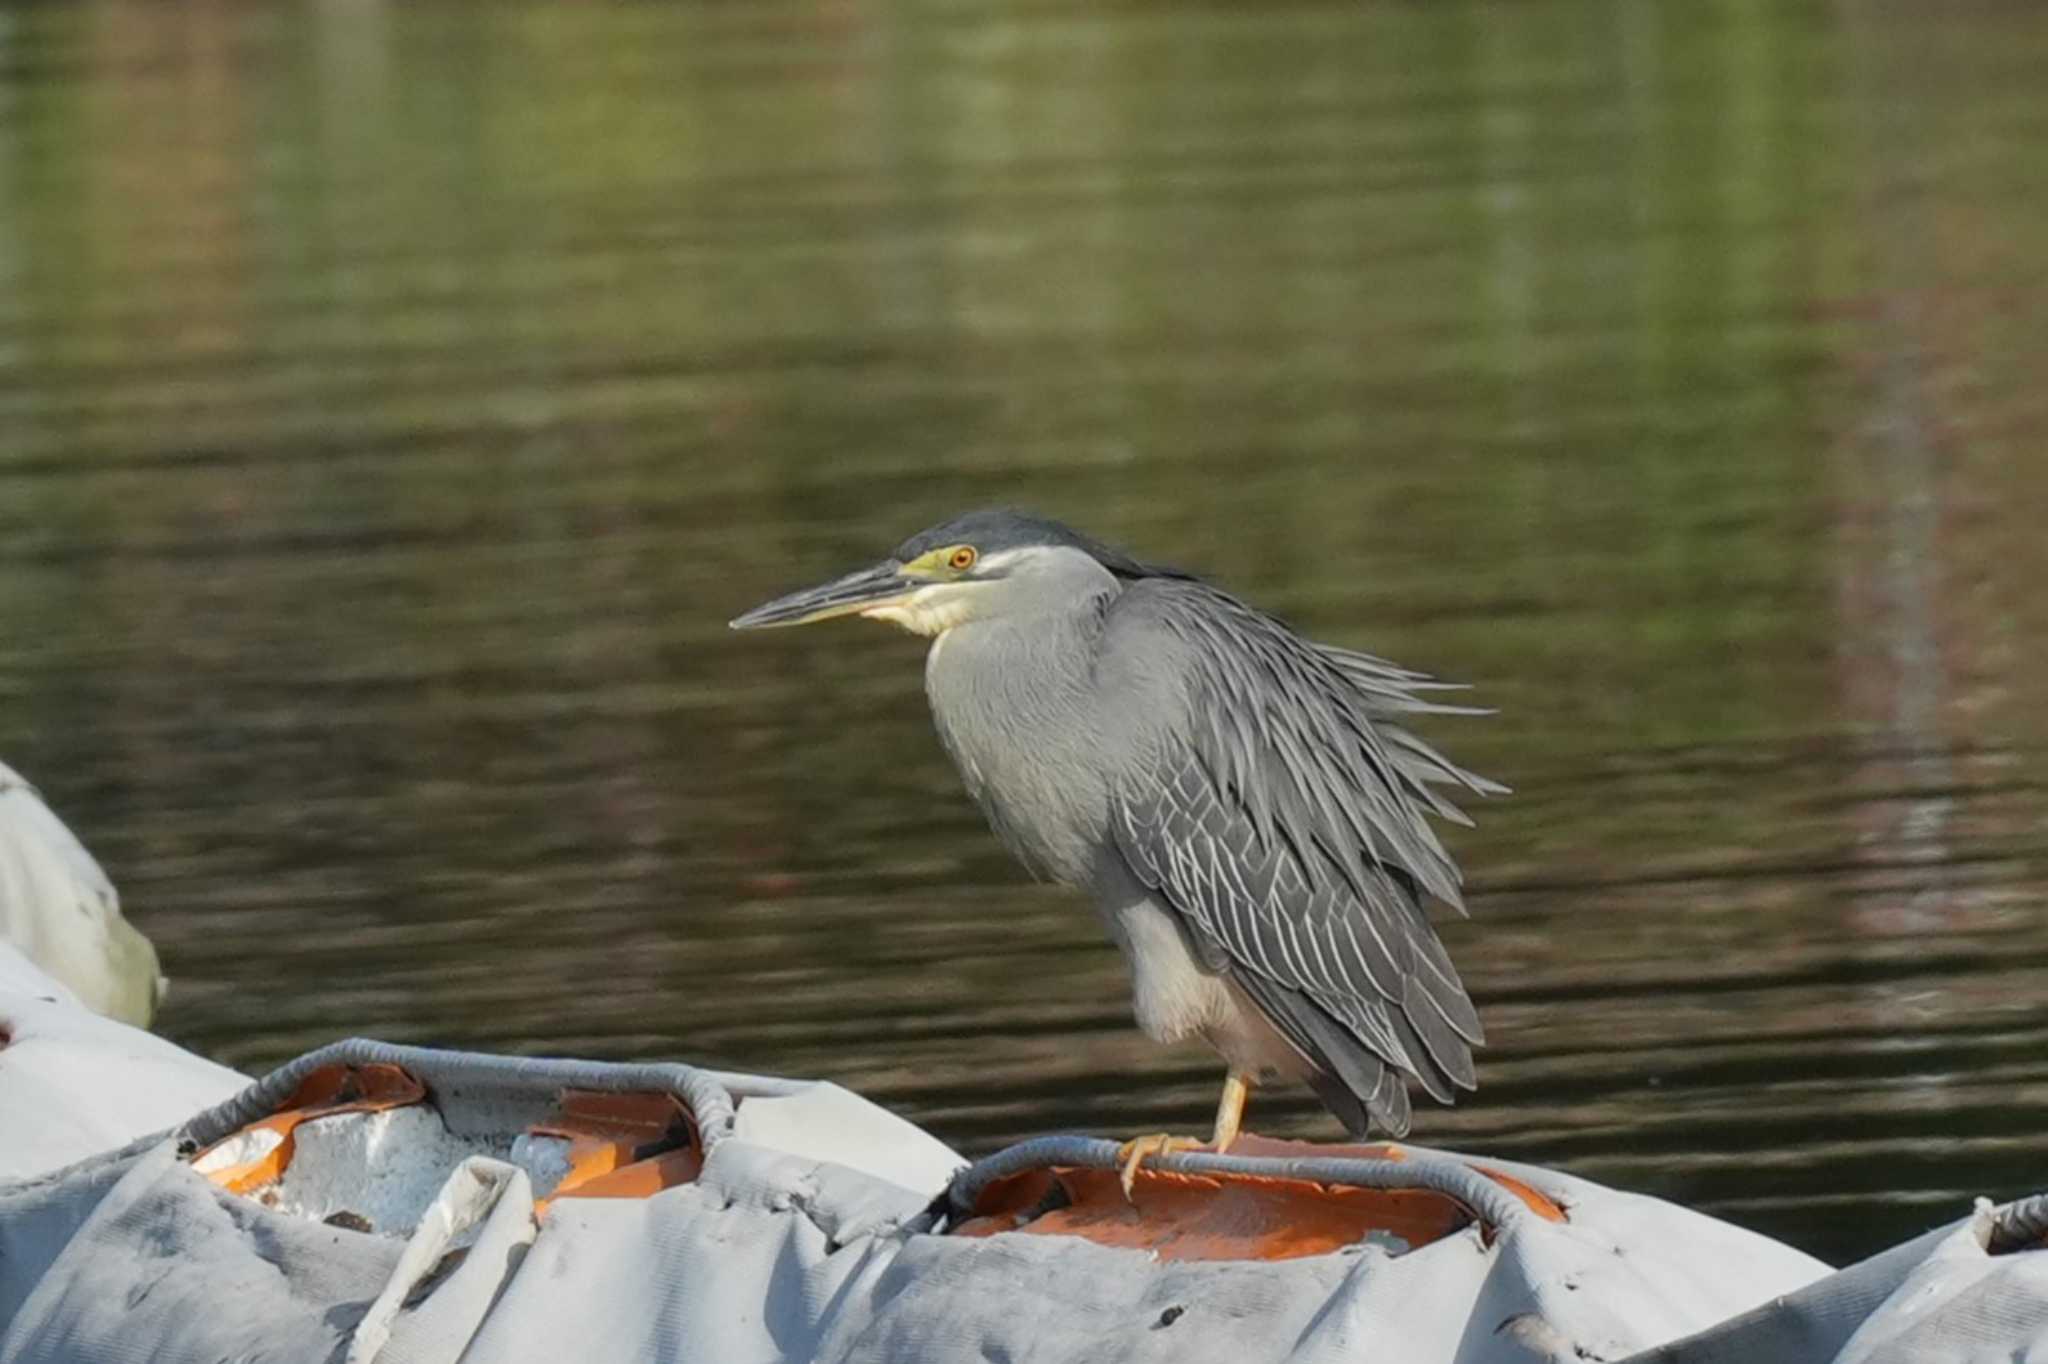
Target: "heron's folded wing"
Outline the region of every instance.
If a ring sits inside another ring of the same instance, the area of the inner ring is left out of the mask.
[[[1421,903],[1422,889],[1457,904],[1459,872],[1429,826],[1425,811],[1439,808],[1425,782],[1467,776],[1405,731],[1391,745],[1373,704],[1329,651],[1301,639],[1274,620],[1201,583],[1142,583],[1126,591],[1110,612],[1104,658],[1143,656],[1149,673],[1179,679],[1170,722],[1150,724],[1148,749],[1114,788],[1111,813],[1118,848],[1135,873],[1186,919],[1212,966],[1255,975],[1306,997],[1377,1055],[1417,1075],[1432,1092],[1472,1084],[1470,1045],[1482,1039],[1478,1019]]]

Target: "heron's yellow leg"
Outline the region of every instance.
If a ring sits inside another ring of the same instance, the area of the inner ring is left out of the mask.
[[[1118,1153],[1121,1185],[1127,1201],[1132,1198],[1135,1180],[1139,1167],[1147,1158],[1159,1155],[1199,1149],[1205,1144],[1198,1138],[1157,1133],[1137,1137],[1121,1143]]]
[[[1227,1151],[1240,1134],[1242,1117],[1252,1083],[1251,1076],[1233,1069],[1227,1074],[1219,1100],[1212,1137],[1207,1144],[1196,1138],[1159,1133],[1136,1137],[1121,1144],[1118,1154],[1120,1181],[1127,1199],[1131,1198],[1138,1169],[1149,1157],[1176,1152],[1207,1149],[1219,1154]]]
[[[1211,1143],[1212,1148],[1217,1155],[1226,1152],[1240,1134],[1242,1118],[1253,1080],[1249,1075],[1233,1069],[1227,1074],[1219,1100]]]

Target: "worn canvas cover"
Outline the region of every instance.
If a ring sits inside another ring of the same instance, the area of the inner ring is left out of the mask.
[[[193,1055],[156,1036],[95,1014],[71,991],[39,970],[14,945],[0,940],[0,1180],[36,1175],[169,1127],[246,1086],[247,1077]]]
[[[1561,1228],[1531,1219],[1484,1245],[1478,1227],[1401,1256],[1373,1247],[1280,1262],[1170,1262],[1069,1237],[1010,1235],[968,1240],[914,1230],[934,1193],[736,1137],[718,1144],[697,1181],[643,1200],[561,1201],[536,1234],[525,1172],[491,1161],[490,1205],[479,1210],[461,1191],[481,1185],[468,1165],[453,1171],[442,1197],[454,1222],[491,1223],[452,1278],[411,1306],[405,1241],[302,1220],[218,1189],[178,1159],[169,1141],[103,1158],[0,1194],[0,1313],[12,1319],[0,1342],[0,1362],[374,1360],[408,1364],[517,1361],[1044,1360],[1354,1360],[1373,1352],[1414,1362],[1611,1358],[1699,1327],[1811,1280],[1822,1268],[1786,1249],[1680,1210],[1556,1178],[1548,1186],[1571,1201],[1574,1222]],[[865,1105],[841,1091],[840,1128],[860,1125]],[[382,1343],[368,1353],[352,1349],[374,1314]]]
[[[0,762],[0,943],[9,943],[88,1008],[129,1023],[147,1025],[165,989],[153,945],[122,916],[116,892],[95,859],[44,803],[37,791],[9,767]]]
[[[1700,1333],[1631,1358],[1626,1364],[1789,1364],[1802,1360],[1849,1364],[2015,1364],[2048,1360],[2048,1195],[1997,1207],[1981,1200],[1970,1215]]]
[[[174,1132],[0,1185],[0,1364],[215,1364],[220,1360],[418,1364],[717,1361],[1170,1361],[1185,1364],[1382,1359],[1424,1364],[1642,1359],[1672,1364],[1910,1364],[2025,1357],[2043,1349],[2048,1280],[2024,1223],[1982,1210],[1950,1229],[1838,1276],[1799,1252],[1699,1214],[1541,1169],[1488,1161],[1566,1208],[1566,1223],[1500,1214],[1412,1250],[1373,1242],[1289,1260],[1176,1260],[1056,1234],[949,1235],[944,1192],[960,1161],[937,1141],[842,1089],[670,1068],[694,1103],[706,1150],[698,1177],[645,1198],[559,1198],[536,1217],[554,1174],[526,1148],[473,1136],[520,1085],[601,1085],[615,1071],[637,1084],[654,1071],[382,1049],[423,1073],[439,1107],[344,1115],[293,1159],[314,1165],[319,1151],[363,1153],[358,1178],[383,1184],[376,1231],[323,1221],[312,1191],[294,1208],[228,1192],[196,1171]],[[181,1052],[140,1047],[128,1063],[178,1073],[162,1090],[220,1079]],[[21,1148],[49,1154],[27,1109],[0,1106],[0,1161]],[[283,1089],[269,1081],[186,1125],[187,1137],[267,1104]],[[345,1186],[346,1162],[306,1175],[306,1190]],[[1466,1169],[1457,1157],[1410,1148],[1416,1166]]]

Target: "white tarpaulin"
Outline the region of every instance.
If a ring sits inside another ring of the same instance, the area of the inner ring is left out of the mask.
[[[1846,1364],[2037,1364],[2048,1361],[2048,1195],[1995,1208],[1981,1201],[1970,1215],[1692,1337],[1630,1359],[1626,1364],[1792,1364],[1806,1360]]]
[[[38,792],[7,765],[0,763],[0,943],[11,942],[42,971],[68,988],[68,993],[94,1011],[140,1026],[148,1023],[165,989],[154,948],[122,915],[115,890],[93,857],[43,802]]]
[[[1414,1364],[1616,1361],[1693,1334],[1652,1357],[1664,1364],[1957,1364],[2044,1348],[2042,1273],[2027,1220],[1986,1214],[1844,1275],[1770,1240],[1682,1209],[1540,1169],[1405,1148],[1399,1159],[1276,1160],[1173,1156],[1133,1207],[1080,1201],[1115,1147],[1081,1138],[1027,1143],[953,1178],[960,1161],[926,1134],[840,1089],[671,1067],[518,1060],[348,1043],[302,1058],[170,1134],[0,1187],[0,1364],[216,1364],[219,1360],[433,1364],[839,1361],[1399,1361]],[[1212,1253],[1256,1213],[1325,1208],[1423,1214],[1315,1253],[1269,1258]],[[1132,1247],[1178,1210],[1209,1218],[1207,1237]],[[0,1107],[0,1151],[37,1140],[32,1109]]]
[[[37,1174],[171,1126],[246,1086],[247,1077],[199,1058],[151,1034],[101,1017],[85,1008],[72,992],[42,973],[10,943],[0,941],[0,1180]]]

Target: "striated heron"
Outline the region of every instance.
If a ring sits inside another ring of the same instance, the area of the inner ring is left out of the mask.
[[[1035,876],[1089,892],[1130,967],[1137,1023],[1158,1042],[1201,1037],[1228,1065],[1211,1141],[1219,1152],[1236,1139],[1250,1085],[1287,1076],[1305,1080],[1351,1133],[1406,1134],[1411,1116],[1404,1075],[1441,1103],[1476,1084],[1471,1049],[1483,1040],[1478,1017],[1423,907],[1429,896],[1462,911],[1459,871],[1427,817],[1470,823],[1439,788],[1500,795],[1506,788],[1456,766],[1405,726],[1416,713],[1476,713],[1428,699],[1448,685],[1371,656],[1304,639],[1274,617],[1187,573],[1141,562],[1056,522],[1007,510],[966,514],[915,536],[877,564],[771,601],[733,620],[736,630],[800,624],[851,614],[892,622],[930,640],[925,683],[938,734],[998,837]],[[1197,1144],[1160,1134],[1125,1143],[1124,1186],[1148,1154]]]

